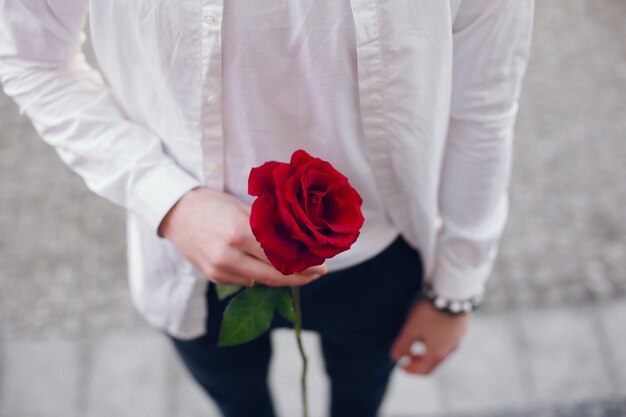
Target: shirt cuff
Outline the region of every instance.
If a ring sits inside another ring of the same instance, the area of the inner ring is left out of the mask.
[[[435,293],[448,299],[457,300],[462,300],[484,294],[486,283],[492,271],[496,259],[497,249],[494,247],[487,257],[479,266],[464,268],[458,268],[451,262],[446,262],[445,259],[439,259],[431,279],[429,280]]]
[[[138,190],[132,210],[148,225],[153,232],[155,236],[158,236],[158,229],[163,219],[168,212],[185,193],[194,188],[202,185],[202,183],[175,164],[168,164],[157,168],[146,178],[142,182]]]

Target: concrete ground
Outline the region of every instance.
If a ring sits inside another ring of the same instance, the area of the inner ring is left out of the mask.
[[[387,417],[431,416],[596,417],[626,417],[626,185],[626,2],[619,0],[538,0],[534,49],[526,80],[516,132],[516,155],[511,191],[511,213],[495,272],[489,282],[486,304],[475,314],[461,348],[430,377],[410,377],[398,371],[394,376],[382,414]],[[133,310],[127,291],[123,211],[90,193],[38,137],[10,100],[0,94],[0,417],[168,416],[187,417],[219,415],[178,363],[167,340],[144,323]],[[276,402],[282,416],[299,415],[298,376],[300,364],[291,332],[279,331],[273,335],[275,350],[271,378]],[[307,334],[306,345],[312,356],[311,397],[313,416],[323,416],[328,398],[326,381],[315,335]]]

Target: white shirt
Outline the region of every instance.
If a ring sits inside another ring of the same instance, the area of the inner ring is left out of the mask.
[[[365,222],[358,239],[351,249],[326,261],[331,271],[354,265],[376,255],[392,242],[399,232],[388,216],[366,153],[359,106],[355,28],[349,0],[322,1],[310,0],[286,1],[247,0],[225,2],[222,23],[222,118],[224,149],[224,190],[251,205],[254,198],[246,194],[250,168],[271,160],[288,161],[294,150],[301,149],[330,162],[347,177],[362,197]]]
[[[206,279],[200,276],[167,240],[158,237],[156,231],[164,215],[185,192],[198,185],[225,190],[223,115],[222,32],[223,0],[188,2],[53,0],[0,0],[0,81],[6,94],[14,99],[45,142],[53,146],[66,164],[83,178],[89,189],[127,209],[128,258],[131,293],[135,305],[149,322],[179,338],[192,338],[204,333]],[[534,0],[443,0],[423,2],[400,0],[349,0],[356,36],[358,93],[365,151],[385,208],[394,225],[422,255],[427,279],[441,295],[460,299],[482,292],[497,253],[498,242],[506,220],[513,133],[521,85],[529,56]],[[88,66],[80,48],[86,37],[83,30],[88,11],[93,44],[100,71]]]

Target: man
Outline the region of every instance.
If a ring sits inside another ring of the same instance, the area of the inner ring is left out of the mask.
[[[223,306],[209,282],[245,285],[302,285],[304,327],[319,332],[332,387],[332,416],[374,416],[380,406],[391,370],[398,359],[406,357],[405,371],[429,375],[461,342],[472,310],[479,304],[506,219],[513,128],[530,45],[534,0],[459,0],[423,1],[373,0],[245,2],[212,0],[188,2],[53,0],[0,0],[0,82],[42,137],[94,192],[127,209],[129,275],[134,304],[148,322],[167,333],[194,377],[216,401],[226,416],[274,416],[266,381],[270,348],[268,336],[234,348],[215,348],[215,339]],[[272,268],[251,233],[248,223],[250,198],[246,193],[248,170],[268,160],[284,161],[299,147],[336,165],[362,195],[366,223],[354,248],[321,265],[286,278]],[[87,14],[100,73],[88,65],[80,51]],[[424,342],[426,353],[410,352],[415,341]],[[287,325],[276,319],[274,327]]]

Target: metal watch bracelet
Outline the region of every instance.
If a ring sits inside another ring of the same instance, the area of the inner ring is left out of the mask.
[[[483,295],[482,293],[466,299],[449,299],[438,294],[433,289],[432,284],[425,282],[422,291],[422,297],[428,300],[433,306],[437,310],[450,315],[455,316],[469,313],[478,309],[483,300]]]

